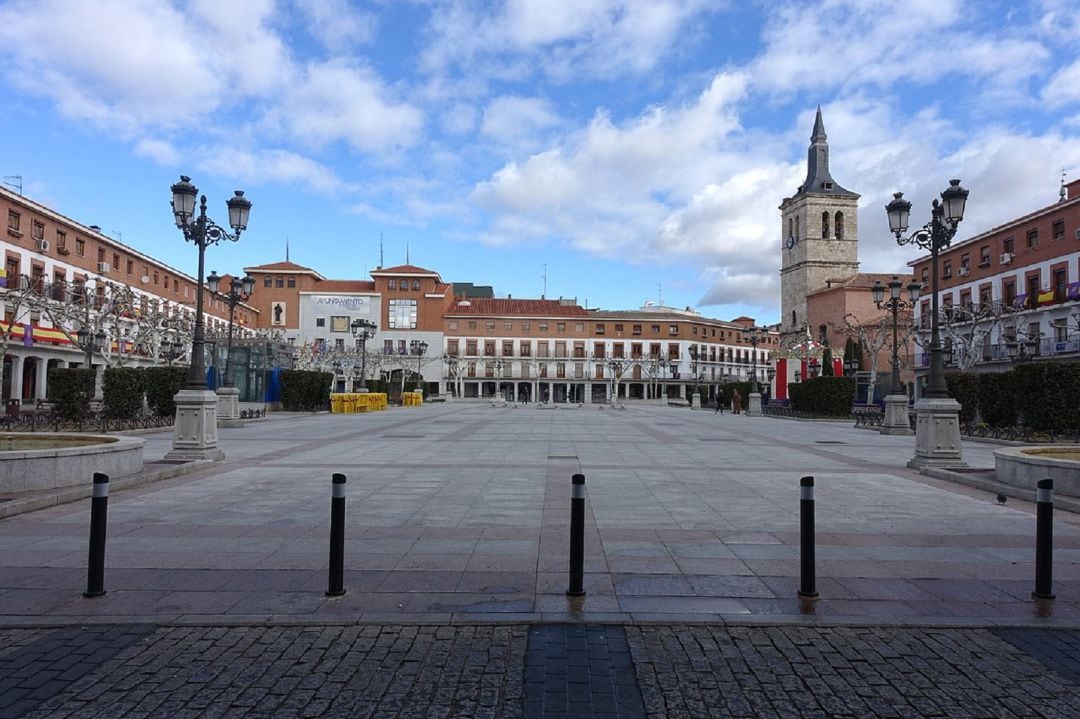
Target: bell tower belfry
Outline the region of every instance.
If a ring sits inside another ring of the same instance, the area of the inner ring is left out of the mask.
[[[859,195],[844,188],[832,179],[829,167],[829,150],[820,107],[818,107],[808,155],[806,179],[793,196],[784,199],[779,208],[781,212],[781,307],[780,330],[782,335],[803,330],[807,323],[807,294],[828,286],[828,281],[849,278],[858,272],[857,247],[857,212]]]

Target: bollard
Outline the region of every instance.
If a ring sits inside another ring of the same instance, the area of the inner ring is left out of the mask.
[[[1035,568],[1036,572],[1035,581],[1035,588],[1031,595],[1038,599],[1055,599],[1052,589],[1053,539],[1053,479],[1044,479],[1037,482],[1037,523]]]
[[[94,473],[91,506],[89,547],[87,589],[82,595],[89,598],[105,595],[104,577],[109,477],[103,473]]]
[[[584,539],[585,505],[585,476],[581,474],[573,474],[572,482],[570,533],[569,587],[565,593],[569,596],[584,596],[586,592],[583,587]]]
[[[805,476],[800,479],[800,561],[801,569],[800,588],[797,593],[799,597],[813,598],[819,596],[816,590],[815,553],[815,518],[814,495],[814,476]]]
[[[344,560],[345,484],[346,476],[340,473],[333,473],[332,480],[331,523],[329,557],[329,587],[325,594],[332,597],[345,595],[345,590],[343,584]]]

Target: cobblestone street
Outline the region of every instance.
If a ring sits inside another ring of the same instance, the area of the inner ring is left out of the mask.
[[[0,630],[2,682],[0,717],[39,719],[58,717],[628,717],[1080,717],[1080,631],[1060,629],[962,629],[672,625],[619,626],[545,625],[542,638],[524,625],[441,626],[187,627],[151,628],[145,625],[105,625],[80,628]],[[1065,670],[1059,673],[1019,647],[1050,648]],[[633,667],[619,667],[613,656],[628,646]],[[575,657],[574,635],[588,648]],[[571,641],[552,637],[561,630]]]

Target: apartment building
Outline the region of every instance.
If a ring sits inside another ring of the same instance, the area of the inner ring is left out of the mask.
[[[0,219],[4,224],[0,296],[4,313],[0,328],[4,348],[2,396],[8,409],[46,398],[48,368],[86,366],[86,353],[77,344],[77,331],[84,326],[103,339],[100,351],[92,351],[91,365],[100,369],[109,364],[145,365],[167,361],[187,361],[195,309],[196,279],[104,234],[98,226],[82,224],[21,195],[0,186]],[[204,305],[208,334],[224,336],[228,325],[228,306],[206,290]],[[258,326],[258,309],[243,304],[235,309],[234,320],[241,328]],[[165,347],[181,347],[165,356]]]
[[[1004,371],[1018,362],[1080,360],[1080,179],[1067,184],[1063,182],[1058,201],[944,249],[939,256],[938,291],[944,355],[948,367],[981,371]],[[928,370],[928,336],[930,324],[931,295],[927,293],[920,301],[915,318],[923,338],[923,348],[916,355],[916,373],[922,377]],[[915,277],[929,289],[931,266],[929,255],[910,263]]]

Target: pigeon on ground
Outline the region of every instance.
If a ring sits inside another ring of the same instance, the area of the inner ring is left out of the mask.
[[[1007,496],[1001,493],[997,493],[997,501],[999,505],[1003,505],[1005,504],[1007,500]]]

